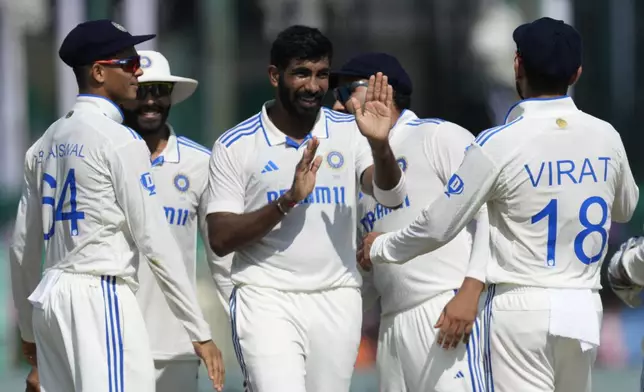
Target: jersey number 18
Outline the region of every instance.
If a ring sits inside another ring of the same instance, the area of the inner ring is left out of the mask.
[[[584,264],[588,265],[596,262],[600,260],[607,244],[608,234],[606,230],[603,226],[606,222],[608,218],[608,207],[606,201],[602,198],[598,196],[593,196],[586,199],[581,205],[579,212],[579,220],[584,229],[577,234],[574,241],[574,249],[576,257]],[[551,267],[555,266],[555,251],[557,236],[557,199],[551,199],[549,203],[538,213],[532,217],[531,223],[534,224],[546,218],[548,219],[547,248],[547,265]],[[601,246],[598,253],[590,256],[586,254],[583,248],[583,244],[586,237],[593,233],[599,233],[601,237]],[[596,224],[590,222],[588,216],[588,210],[594,204],[599,205],[602,211],[600,222]]]

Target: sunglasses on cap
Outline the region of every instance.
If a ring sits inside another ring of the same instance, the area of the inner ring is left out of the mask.
[[[121,59],[117,59],[101,60],[95,61],[95,63],[103,65],[120,67],[124,71],[128,73],[135,73],[141,68],[140,63],[140,56],[136,55],[137,56],[133,56],[126,58]]]
[[[357,81],[345,85],[339,86],[333,89],[333,93],[335,100],[339,101],[343,106],[348,101],[353,93],[357,87],[363,86],[367,87],[369,82],[361,80]]]
[[[137,100],[142,100],[146,98],[149,94],[151,97],[156,99],[161,97],[170,96],[173,90],[174,83],[168,82],[147,82],[143,83],[139,83],[137,91]]]

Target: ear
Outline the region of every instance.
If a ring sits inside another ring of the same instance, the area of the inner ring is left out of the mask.
[[[518,80],[524,76],[524,71],[521,58],[517,52],[514,59],[514,64],[515,80]]]
[[[569,83],[570,86],[574,85],[579,79],[581,75],[583,70],[582,66],[579,66],[579,67],[576,72],[572,77]]]
[[[269,80],[272,86],[276,88],[278,86],[280,75],[280,73],[277,67],[273,65],[269,65],[268,70]]]
[[[96,63],[91,66],[90,71],[90,75],[97,83],[101,84],[105,82],[106,76],[106,69],[102,66]]]

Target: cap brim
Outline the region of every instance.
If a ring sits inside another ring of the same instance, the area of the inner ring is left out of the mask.
[[[144,70],[144,74],[138,78],[139,83],[144,83],[165,82],[174,83],[174,87],[170,98],[173,105],[181,102],[189,98],[195,91],[198,86],[198,81],[193,79],[169,75],[170,76],[165,76],[151,75],[147,78]]]
[[[130,39],[131,43],[127,46],[134,46],[143,42],[149,41],[150,40],[156,37],[156,34],[151,34],[147,35],[140,35],[132,36]]]

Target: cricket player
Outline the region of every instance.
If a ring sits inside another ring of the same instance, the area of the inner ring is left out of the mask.
[[[193,94],[198,84],[196,80],[172,75],[168,61],[161,53],[154,51],[139,51],[143,73],[140,77],[136,100],[129,101],[122,104],[125,125],[133,129],[143,138],[149,149],[156,191],[162,203],[167,222],[176,241],[182,251],[182,259],[192,286],[196,292],[197,240],[198,231],[207,245],[206,211],[207,205],[206,190],[208,183],[208,162],[210,158],[210,150],[185,137],[177,136],[167,120],[172,106],[185,100]],[[144,262],[140,264],[138,275],[140,287],[136,294],[146,323],[156,370],[156,392],[197,391],[199,360],[194,351],[188,335],[178,319],[174,317],[148,264]],[[212,267],[223,308],[228,309],[227,299],[232,290],[229,274],[232,255],[220,259],[208,248],[206,252],[209,263]]]
[[[361,279],[355,260],[356,222],[356,198],[359,190],[374,196],[384,206],[395,207],[403,203],[405,195],[405,178],[397,164],[388,142],[389,126],[372,126],[361,134],[355,123],[370,124],[381,115],[389,118],[393,91],[382,74],[370,77],[366,103],[355,107],[357,118],[321,107],[322,99],[327,91],[333,51],[331,42],[317,29],[294,25],[281,32],[272,45],[268,77],[276,92],[275,100],[264,104],[260,112],[223,134],[215,143],[210,167],[208,221],[210,245],[218,255],[234,252],[232,279],[235,285],[230,306],[234,344],[245,379],[247,390],[255,392],[348,391],[360,341],[362,312],[360,289]]]
[[[639,236],[631,238],[621,245],[619,250],[612,257],[609,262],[608,269],[608,280],[609,284],[617,296],[627,305],[632,308],[641,306],[641,293],[644,286],[644,237]],[[640,391],[644,391],[644,369],[643,367],[640,383]]]
[[[484,388],[482,360],[482,352],[478,345],[480,326],[476,321],[473,339],[454,350],[441,350],[436,341],[437,330],[432,327],[438,320],[445,305],[451,299],[465,278],[484,282],[489,245],[487,210],[483,207],[471,226],[472,234],[463,229],[446,247],[418,257],[404,265],[390,264],[374,265],[373,274],[366,274],[363,286],[363,296],[368,293],[369,277],[373,282],[375,293],[381,300],[381,317],[377,355],[377,363],[380,391],[480,391]],[[396,57],[383,53],[366,53],[350,59],[339,71],[332,73],[332,86],[336,100],[333,109],[346,112],[347,101],[352,97],[364,103],[369,76],[377,72],[385,73],[393,90],[393,115],[389,140],[398,163],[408,179],[406,197],[402,207],[396,210],[387,209],[367,194],[359,198],[359,233],[393,231],[406,226],[421,212],[424,206],[439,196],[451,175],[458,169],[466,149],[474,139],[471,133],[458,125],[438,119],[420,119],[411,109],[412,81]],[[478,254],[472,251],[472,236],[480,248]],[[470,309],[472,321],[477,317],[477,307]],[[362,301],[375,302],[373,296]]]
[[[403,263],[417,256],[439,248],[451,240],[475,215],[483,204],[487,203],[490,221],[491,259],[487,269],[488,290],[484,317],[489,351],[486,360],[490,390],[501,392],[591,391],[591,372],[599,343],[602,309],[599,293],[601,264],[605,255],[611,220],[624,223],[630,219],[637,203],[639,191],[634,181],[620,136],[611,125],[579,110],[566,91],[581,75],[582,42],[577,30],[561,21],[542,18],[518,27],[513,34],[517,49],[514,66],[518,92],[522,99],[510,109],[504,125],[482,132],[467,150],[462,165],[450,179],[443,194],[426,208],[412,224],[401,230],[383,235],[369,234],[359,255],[362,263]],[[449,338],[460,338],[464,322],[459,314],[464,304],[477,302],[478,295],[460,291],[445,308],[442,332]]]
[[[27,152],[25,158],[24,189],[19,206],[10,255],[13,293],[25,349],[32,364],[35,356],[42,390],[48,392],[91,391],[155,391],[154,370],[145,324],[135,297],[137,265],[133,260],[138,251],[144,255],[174,313],[183,323],[197,353],[205,362],[215,387],[221,390],[223,381],[223,367],[220,353],[210,338],[209,327],[201,314],[194,291],[186,274],[181,253],[167,225],[152,176],[148,150],[140,135],[122,124],[123,116],[118,104],[135,98],[138,87],[137,77],[141,76],[140,59],[133,45],[152,39],[155,35],[133,36],[118,24],[106,19],[81,23],[68,34],[59,50],[60,58],[74,70],[80,91],[76,104],[66,115],[54,123]],[[43,250],[45,256],[42,280],[40,270]]]

